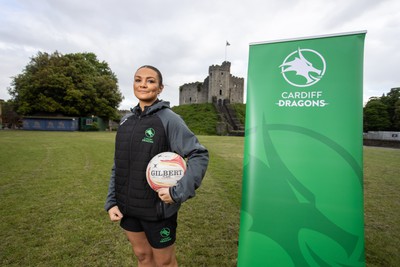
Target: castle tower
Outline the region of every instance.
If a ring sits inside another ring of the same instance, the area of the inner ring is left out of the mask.
[[[221,66],[217,65],[213,65],[209,67],[209,91],[208,102],[211,103],[216,102],[221,104],[225,101],[230,98],[230,90],[229,86],[230,76],[230,70],[231,62],[224,61]]]
[[[180,98],[179,105],[198,103],[217,103],[221,105],[227,103],[243,103],[244,85],[244,79],[233,76],[230,73],[231,62],[225,61],[220,65],[213,65],[209,67],[209,76],[205,79],[203,83],[198,82],[185,84],[180,87]]]

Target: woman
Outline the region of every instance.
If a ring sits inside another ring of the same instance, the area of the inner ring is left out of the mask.
[[[138,105],[131,110],[132,112],[122,118],[116,137],[114,163],[112,170],[107,198],[105,207],[112,221],[119,221],[127,236],[140,266],[178,266],[175,254],[175,243],[177,223],[177,213],[182,202],[195,196],[195,190],[199,187],[207,169],[208,161],[208,151],[199,143],[197,138],[188,128],[182,119],[170,109],[169,103],[158,99],[158,96],[164,88],[162,76],[159,70],[155,67],[146,65],[139,68],[135,73],[133,89],[135,95],[139,101]],[[185,174],[175,186],[161,189],[156,192],[151,189],[147,183],[145,173],[147,165],[151,158],[157,154],[166,151],[172,151],[187,159],[187,169]]]

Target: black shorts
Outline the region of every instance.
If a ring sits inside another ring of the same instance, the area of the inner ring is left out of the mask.
[[[177,221],[177,213],[174,215],[164,220],[156,221],[151,221],[141,220],[134,217],[130,217],[124,216],[121,220],[120,225],[124,230],[132,232],[144,232],[150,244],[154,248],[164,248],[174,244],[176,239]]]

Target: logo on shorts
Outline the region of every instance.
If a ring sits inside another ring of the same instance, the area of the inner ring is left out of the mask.
[[[153,139],[152,139],[154,136],[156,132],[155,131],[153,128],[150,128],[146,129],[144,133],[145,135],[145,137],[143,137],[142,142],[153,143]]]
[[[160,232],[160,236],[163,238],[160,240],[160,243],[164,243],[169,241],[171,240],[170,233],[170,229],[168,228],[163,228]]]

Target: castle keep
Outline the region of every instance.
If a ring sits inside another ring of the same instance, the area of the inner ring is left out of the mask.
[[[180,90],[179,105],[189,104],[210,103],[221,105],[232,103],[243,103],[244,85],[244,78],[235,77],[231,75],[230,70],[231,62],[225,61],[220,65],[213,65],[209,67],[209,74],[207,78],[205,78],[204,82],[200,82],[188,83],[180,86]]]

